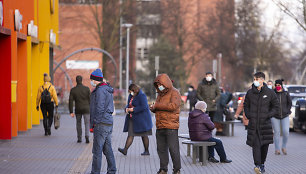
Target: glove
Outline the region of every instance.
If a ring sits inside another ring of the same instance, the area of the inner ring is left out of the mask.
[[[39,106],[38,107],[37,105],[36,110],[39,111]]]
[[[93,126],[90,130],[91,133],[93,133],[94,129],[93,131],[94,127],[94,124]]]

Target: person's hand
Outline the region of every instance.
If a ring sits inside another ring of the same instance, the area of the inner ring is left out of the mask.
[[[236,114],[234,115],[235,119],[238,119],[238,116],[240,115]]]
[[[151,111],[155,110],[155,103],[153,103],[153,104],[149,106]]]
[[[39,111],[39,106],[38,107],[37,105],[36,110]]]
[[[126,108],[125,111],[128,115],[129,112],[129,108]]]
[[[129,108],[129,112],[133,112],[135,110],[133,108]]]
[[[213,100],[211,101],[214,103],[217,101]]]
[[[70,113],[70,115],[72,118],[76,115],[74,113]]]

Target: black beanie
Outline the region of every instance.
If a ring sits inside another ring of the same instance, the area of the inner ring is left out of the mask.
[[[275,85],[277,84],[281,84],[279,85],[283,86],[283,81],[285,80],[281,79],[277,79],[276,81],[275,79]]]

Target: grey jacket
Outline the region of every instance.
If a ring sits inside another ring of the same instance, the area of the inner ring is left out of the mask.
[[[109,85],[105,83],[100,83],[92,92],[90,98],[90,125],[92,129],[94,124],[97,124],[102,123],[111,125],[112,123],[113,125],[113,120],[112,113],[114,112],[113,95],[113,88]]]

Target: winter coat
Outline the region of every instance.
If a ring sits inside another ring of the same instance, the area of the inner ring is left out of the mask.
[[[153,125],[150,112],[146,95],[140,90],[138,94],[135,96],[133,98],[132,104],[133,108],[133,112],[131,112],[132,116],[132,119],[128,113],[126,116],[123,132],[128,132],[129,121],[131,118],[133,122],[133,129],[135,133],[139,133],[148,131],[152,129]],[[132,98],[132,95],[129,95],[127,105],[126,107],[127,109]]]
[[[189,135],[191,140],[194,141],[203,141],[207,140],[212,137],[212,131],[215,127],[214,123],[211,121],[209,116],[201,110],[196,109],[189,113],[188,123],[189,133]]]
[[[223,118],[224,110],[229,102],[232,98],[232,94],[228,92],[224,92],[226,93],[221,93],[219,100],[217,102],[217,111],[215,113],[214,117],[212,121],[215,122],[223,122]]]
[[[97,85],[97,86],[92,92],[90,98],[90,125],[92,129],[94,124],[102,123],[107,124],[113,124],[113,120],[112,113],[114,112],[113,95],[113,88],[109,85],[105,83],[101,83]]]
[[[58,106],[58,102],[57,93],[54,86],[49,82],[44,82],[44,84],[38,88],[37,100],[36,101],[36,106],[39,106],[41,98],[41,95],[45,88],[46,89],[49,91],[49,92],[51,96],[51,102],[54,102],[56,106]]]
[[[70,113],[73,113],[73,102],[75,102],[75,114],[87,114],[89,113],[90,103],[90,89],[86,86],[85,86],[80,82],[78,82],[77,86],[76,86],[70,90],[69,101],[69,109]]]
[[[271,117],[279,112],[279,102],[276,95],[274,91],[268,88],[265,82],[260,91],[253,84],[251,89],[248,90],[245,97],[244,106],[244,110],[245,114],[249,121],[248,128],[247,139],[246,143],[253,148],[255,136],[259,135],[260,145],[270,144],[274,143],[273,142],[273,134],[271,121]]]
[[[292,101],[290,95],[287,91],[277,92],[275,89],[275,92],[280,103],[280,112],[273,116],[278,119],[282,119],[290,115],[291,113]]]
[[[207,103],[207,111],[215,111],[217,110],[217,106],[216,104],[220,97],[220,90],[218,85],[215,79],[212,79],[212,81],[208,82],[205,77],[199,85],[198,84],[197,92],[197,96],[200,101],[203,101]],[[212,101],[215,100],[215,102]]]
[[[189,100],[190,104],[195,105],[197,101],[197,94],[196,90],[192,90],[194,91],[188,91],[187,100]]]
[[[244,106],[243,104],[245,99],[245,96],[243,96],[243,97],[237,108],[235,115],[239,115],[243,110]],[[246,118],[245,113],[244,111],[243,114],[242,121],[244,126],[247,126],[249,122],[250,121]]]
[[[156,77],[154,84],[158,94],[155,104],[155,108],[151,111],[155,113],[156,121],[156,125],[157,129],[179,129],[179,115],[180,111],[181,97],[179,91],[175,88],[173,86],[172,82],[167,74],[161,74]],[[158,88],[157,83],[159,83],[165,87],[166,88],[162,91],[161,92]]]

